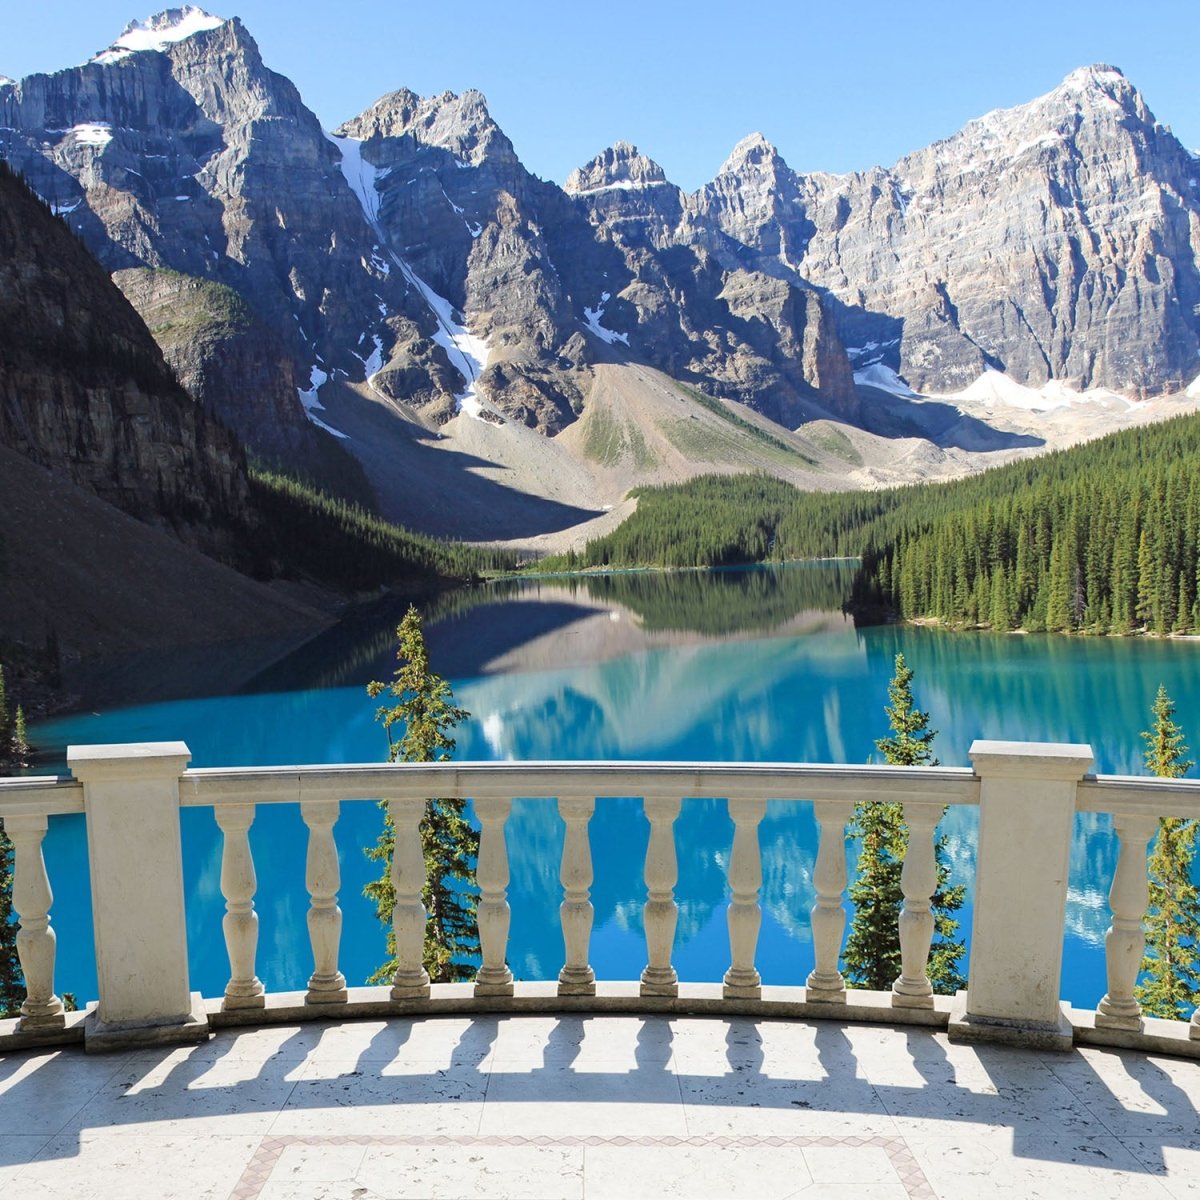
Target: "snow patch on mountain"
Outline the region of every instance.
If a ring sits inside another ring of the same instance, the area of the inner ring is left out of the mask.
[[[432,340],[443,347],[450,361],[466,380],[466,387],[455,396],[457,410],[478,419],[482,414],[482,401],[477,392],[477,382],[486,367],[491,350],[488,341],[471,333],[455,319],[453,305],[435,292],[401,257],[389,248],[379,223],[380,198],[377,185],[382,173],[362,157],[362,140],[349,137],[338,137],[326,132],[325,137],[341,152],[340,170],[359,201],[364,217],[390,258],[425,301],[437,320],[438,326]],[[377,357],[373,354],[367,364],[367,381],[382,368],[382,343],[378,347],[379,364],[372,370],[369,365]],[[476,231],[466,226],[475,238],[482,232],[482,226]]]
[[[324,137],[341,152],[340,169],[348,184],[359,201],[366,219],[373,230],[378,230],[378,222],[380,199],[377,184],[380,173],[374,166],[362,157],[362,140],[349,137],[339,137],[326,132]]]
[[[607,302],[611,298],[611,294],[606,291],[602,293],[599,305],[595,308],[584,307],[585,323],[588,330],[607,344],[613,344],[619,341],[628,347],[629,342],[627,334],[614,331],[605,327],[601,323]]]
[[[607,184],[573,189],[576,195],[594,195],[602,193],[618,191],[637,191],[660,187],[669,186],[669,182],[665,180],[618,180]]]
[[[369,385],[382,368],[383,364],[383,344],[382,339],[378,334],[372,336],[373,348],[370,354],[364,357],[355,352],[355,356],[363,363],[366,379]],[[365,333],[359,343],[367,339],[367,335]],[[382,306],[384,310],[386,316],[386,306]]]
[[[1058,380],[1052,380],[1038,388],[1029,387],[998,371],[989,368],[965,390],[944,398],[970,401],[991,405],[1000,405],[1032,411],[1050,411],[1066,407],[1097,402],[1116,403],[1128,409],[1135,408],[1135,403],[1115,392],[1102,388],[1091,389],[1081,392]]]
[[[112,139],[112,126],[105,122],[90,122],[76,125],[67,131],[74,139],[77,144],[90,146],[103,149]]]
[[[144,20],[131,22],[120,36],[109,48],[94,55],[89,62],[107,65],[118,62],[135,53],[150,51],[163,52],[168,46],[186,39],[198,33],[217,28],[225,23],[225,19],[208,13],[192,4],[179,8],[166,10]]]
[[[439,327],[431,339],[445,350],[451,363],[462,374],[468,385],[455,397],[457,410],[477,419],[482,418],[483,404],[477,390],[477,383],[486,367],[490,353],[490,346],[487,340],[470,333],[465,326],[457,322],[451,302],[438,294],[405,263],[398,256],[392,255],[409,281],[419,292],[437,319]]]
[[[346,434],[332,427],[316,416],[316,412],[325,410],[318,397],[319,388],[328,380],[328,374],[315,364],[311,369],[309,390],[298,388],[298,394],[308,420],[313,424],[340,439],[349,440]]]
[[[1099,403],[1127,411],[1136,407],[1135,402],[1109,389],[1097,388],[1080,392],[1059,380],[1052,380],[1036,388],[1024,385],[1004,373],[988,368],[969,387],[957,392],[933,395],[916,392],[891,368],[879,361],[853,372],[855,383],[876,388],[902,398],[968,404],[986,408],[1005,407],[1033,413],[1045,413],[1069,407]],[[1189,397],[1200,398],[1200,377],[1187,392]]]
[[[880,362],[875,362],[853,373],[854,382],[859,385],[869,386],[905,398],[917,397],[919,394],[913,391],[905,381],[891,368]]]
[[[1184,394],[1187,398],[1200,400],[1200,375],[1198,375],[1187,388]]]

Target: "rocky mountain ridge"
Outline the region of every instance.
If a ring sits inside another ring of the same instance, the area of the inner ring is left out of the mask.
[[[247,501],[245,462],[239,442],[184,392],[146,328],[104,270],[86,252],[62,223],[54,220],[22,182],[0,162],[0,369],[0,442],[42,466],[52,466],[101,499],[141,519],[195,531],[198,537],[227,523]]]
[[[5,164],[0,163],[0,512],[0,648],[10,648],[48,646],[46,669],[56,668],[58,653],[69,659],[270,632],[294,640],[298,631],[328,619],[307,604],[267,588],[215,559],[237,558],[250,494],[244,451],[237,438],[183,390],[146,327],[104,269]]]
[[[1200,371],[1200,212],[1191,159],[1115,68],[1082,68],[1040,100],[972,121],[957,135],[884,168],[840,176],[796,173],[759,133],[740,141],[713,181],[690,195],[672,184],[656,162],[621,141],[573,173],[562,188],[528,173],[477,91],[423,98],[402,88],[328,134],[288,80],[267,68],[245,26],[185,7],[138,24],[85,66],[0,85],[0,156],[12,163],[100,257],[148,314],[164,294],[143,272],[172,272],[238,293],[264,332],[265,361],[232,373],[219,362],[240,352],[219,338],[196,338],[184,374],[190,381],[225,380],[203,397],[260,451],[274,453],[319,430],[365,461],[377,492],[393,496],[392,515],[403,516],[403,487],[338,427],[339,405],[374,402],[389,414],[388,438],[435,447],[447,436],[500,465],[526,428],[556,441],[587,410],[600,364],[643,364],[713,397],[743,403],[789,430],[822,417],[887,432],[911,406],[906,384],[926,393],[957,393],[990,371],[1036,389],[1050,380],[1142,397],[1182,390]],[[575,436],[559,448],[577,459],[596,439]],[[257,395],[238,394],[230,375],[244,375]]]

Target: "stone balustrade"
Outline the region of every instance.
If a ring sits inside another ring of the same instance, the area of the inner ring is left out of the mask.
[[[0,1022],[0,1047],[83,1040],[88,1049],[203,1038],[213,1026],[343,1015],[540,1010],[739,1013],[912,1023],[948,1028],[950,1036],[1066,1049],[1076,1043],[1127,1045],[1200,1057],[1200,1024],[1144,1018],[1133,993],[1144,947],[1148,847],[1162,817],[1200,818],[1200,782],[1088,776],[1092,755],[1088,746],[978,741],[970,748],[973,769],[795,764],[459,763],[185,769],[190,753],[182,742],[70,748],[70,777],[0,779],[0,815],[16,852],[13,903],[21,924],[17,944],[28,993],[18,1019]],[[838,964],[847,922],[846,828],[856,803],[899,802],[910,834],[902,875],[901,972],[889,993],[848,989]],[[477,871],[481,963],[472,985],[431,985],[422,963],[424,866],[418,827],[428,796],[470,798],[482,833]],[[395,828],[393,928],[398,964],[390,987],[349,987],[338,965],[342,923],[336,828],[342,803],[385,800]],[[813,804],[820,837],[813,879],[813,967],[804,987],[764,987],[756,965],[762,873],[758,831],[768,800]],[[598,796],[642,796],[651,831],[644,865],[646,965],[639,981],[598,981],[589,960],[594,876],[589,836]],[[308,832],[305,874],[313,968],[304,992],[267,995],[257,975],[256,872],[248,834],[260,804],[297,804]],[[505,828],[514,796],[555,803],[565,825],[558,905],[566,955],[556,982],[515,983],[507,961],[509,863]],[[729,965],[720,983],[681,984],[672,961],[678,911],[674,821],[691,798],[723,798],[735,830],[728,865]],[[1072,1009],[1059,1000],[1072,824],[1078,812],[1110,813],[1120,847],[1110,895],[1112,922],[1106,942],[1108,986],[1094,1013]],[[86,816],[99,999],[85,1014],[66,1014],[54,988],[53,896],[41,849],[50,818],[80,811]],[[936,828],[945,808],[979,806],[979,829],[967,989],[956,997],[934,996],[926,970],[932,935]],[[203,999],[189,985],[179,808],[211,808],[224,840],[220,880],[230,977],[223,996]]]

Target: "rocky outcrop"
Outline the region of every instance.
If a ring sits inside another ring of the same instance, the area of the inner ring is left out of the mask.
[[[584,364],[569,356],[567,346],[578,326],[568,282],[549,246],[545,224],[562,204],[559,190],[533,177],[521,166],[509,141],[490,116],[478,91],[422,99],[403,89],[382,98],[366,112],[339,128],[334,136],[363,162],[364,206],[399,270],[426,295],[436,316],[440,301],[448,308],[450,320],[439,318],[434,340],[456,342],[459,328],[481,343],[477,349],[488,361],[501,360],[519,377],[529,370],[541,376],[536,388],[545,394],[541,416],[529,422],[549,433],[573,419],[570,397],[580,392],[570,374]],[[413,373],[422,349],[399,335],[376,385],[394,397],[422,407],[437,419],[454,415],[453,396],[468,382],[460,366],[457,376],[437,378],[440,387],[413,390]],[[529,417],[524,401],[513,409],[511,396],[492,395],[492,377],[481,360],[477,373],[480,398],[495,409]],[[542,419],[553,408],[556,418]]]
[[[794,270],[798,267],[812,229],[806,222],[799,181],[774,146],[757,132],[738,143],[713,180],[688,199],[689,219],[698,230],[717,230],[737,244],[752,249],[768,260],[775,260]]]
[[[82,236],[109,269],[138,266],[163,267],[232,286],[272,323],[297,360],[356,370],[351,351],[362,333],[363,313],[375,313],[376,293],[389,284],[369,267],[373,240],[340,169],[340,157],[289,80],[266,69],[248,31],[235,18],[155,50],[96,61],[51,75],[36,75],[0,91],[0,124],[8,128],[3,154]],[[327,305],[329,295],[341,296],[341,304]]]
[[[629,281],[605,310],[605,324],[661,369],[719,395],[741,401],[790,428],[821,415],[857,416],[859,401],[834,322],[819,294],[779,257],[777,244],[753,245],[737,235],[748,236],[747,222],[729,221],[726,229],[708,206],[669,183],[660,167],[627,143],[619,143],[571,175],[566,186],[600,235],[622,251]],[[732,160],[736,167],[756,166],[761,139],[746,139]],[[760,192],[768,200],[775,194],[768,184]],[[740,184],[729,174],[724,180],[734,190]]]
[[[145,322],[178,378],[190,395],[216,414],[247,444],[266,458],[283,460],[310,427],[297,396],[308,381],[298,379],[292,358],[275,330],[253,312],[245,298],[227,286],[164,269],[130,268],[114,272],[113,279]]]
[[[106,273],[28,188],[0,163],[0,442],[135,516],[175,527],[205,541],[210,531],[230,524],[246,505],[247,493],[244,458],[238,440],[185,394],[140,318]]]
[[[308,421],[297,395],[310,381],[298,378],[294,359],[272,325],[257,315],[242,296],[227,286],[164,269],[130,268],[114,272],[113,279],[144,321],[182,386],[201,406],[217,416],[262,463],[287,467],[307,478],[320,479],[329,490],[369,507],[372,502],[371,490],[355,459],[332,436]]]

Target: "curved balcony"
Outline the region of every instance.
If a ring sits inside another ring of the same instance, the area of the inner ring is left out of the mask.
[[[19,1019],[0,1023],[0,1178],[22,1195],[106,1194],[96,1180],[117,1164],[154,1171],[152,1195],[564,1195],[756,1195],[948,1196],[1005,1188],[1011,1193],[1182,1195],[1200,1170],[1199,1024],[1143,1018],[1132,990],[1142,956],[1147,847],[1161,816],[1200,817],[1200,783],[1088,776],[1088,747],[976,742],[970,769],[768,764],[432,764],[188,770],[182,743],[70,749],[71,777],[0,780],[0,815],[14,844],[18,948],[29,991]],[[848,990],[837,966],[846,920],[845,828],[855,802],[901,802],[910,831],[900,932],[904,969],[890,994]],[[482,831],[478,873],[482,963],[473,984],[430,985],[420,965],[422,870],[416,827],[428,795],[472,798]],[[386,800],[397,829],[395,930],[400,964],[390,988],[349,988],[337,967],[341,920],[335,829],[341,803]],[[755,967],[761,873],[757,828],[768,798],[813,805],[821,835],[814,876],[814,968],[803,988],[763,987]],[[636,981],[596,980],[589,962],[592,870],[587,829],[600,796],[643,796],[651,833],[645,864],[646,969]],[[730,965],[721,982],[680,984],[671,961],[676,921],[673,822],[690,797],[726,798],[736,834],[728,864]],[[558,906],[567,954],[557,983],[514,983],[505,961],[508,932],[506,818],[514,795],[555,803],[566,825]],[[306,866],[313,973],[294,992],[266,994],[256,975],[255,872],[247,834],[262,804],[298,804],[309,833]],[[1108,990],[1091,1013],[1059,1000],[1071,823],[1077,811],[1112,813],[1120,842],[1107,947]],[[52,894],[40,849],[49,818],[82,811],[87,823],[99,996],[86,1012],[65,1014],[54,989]],[[981,810],[967,991],[936,998],[925,975],[934,876],[933,829],[948,804]],[[180,806],[210,807],[225,839],[221,875],[230,976],[224,995],[202,1000],[189,986],[179,828]],[[112,1056],[80,1056],[68,1043]]]

